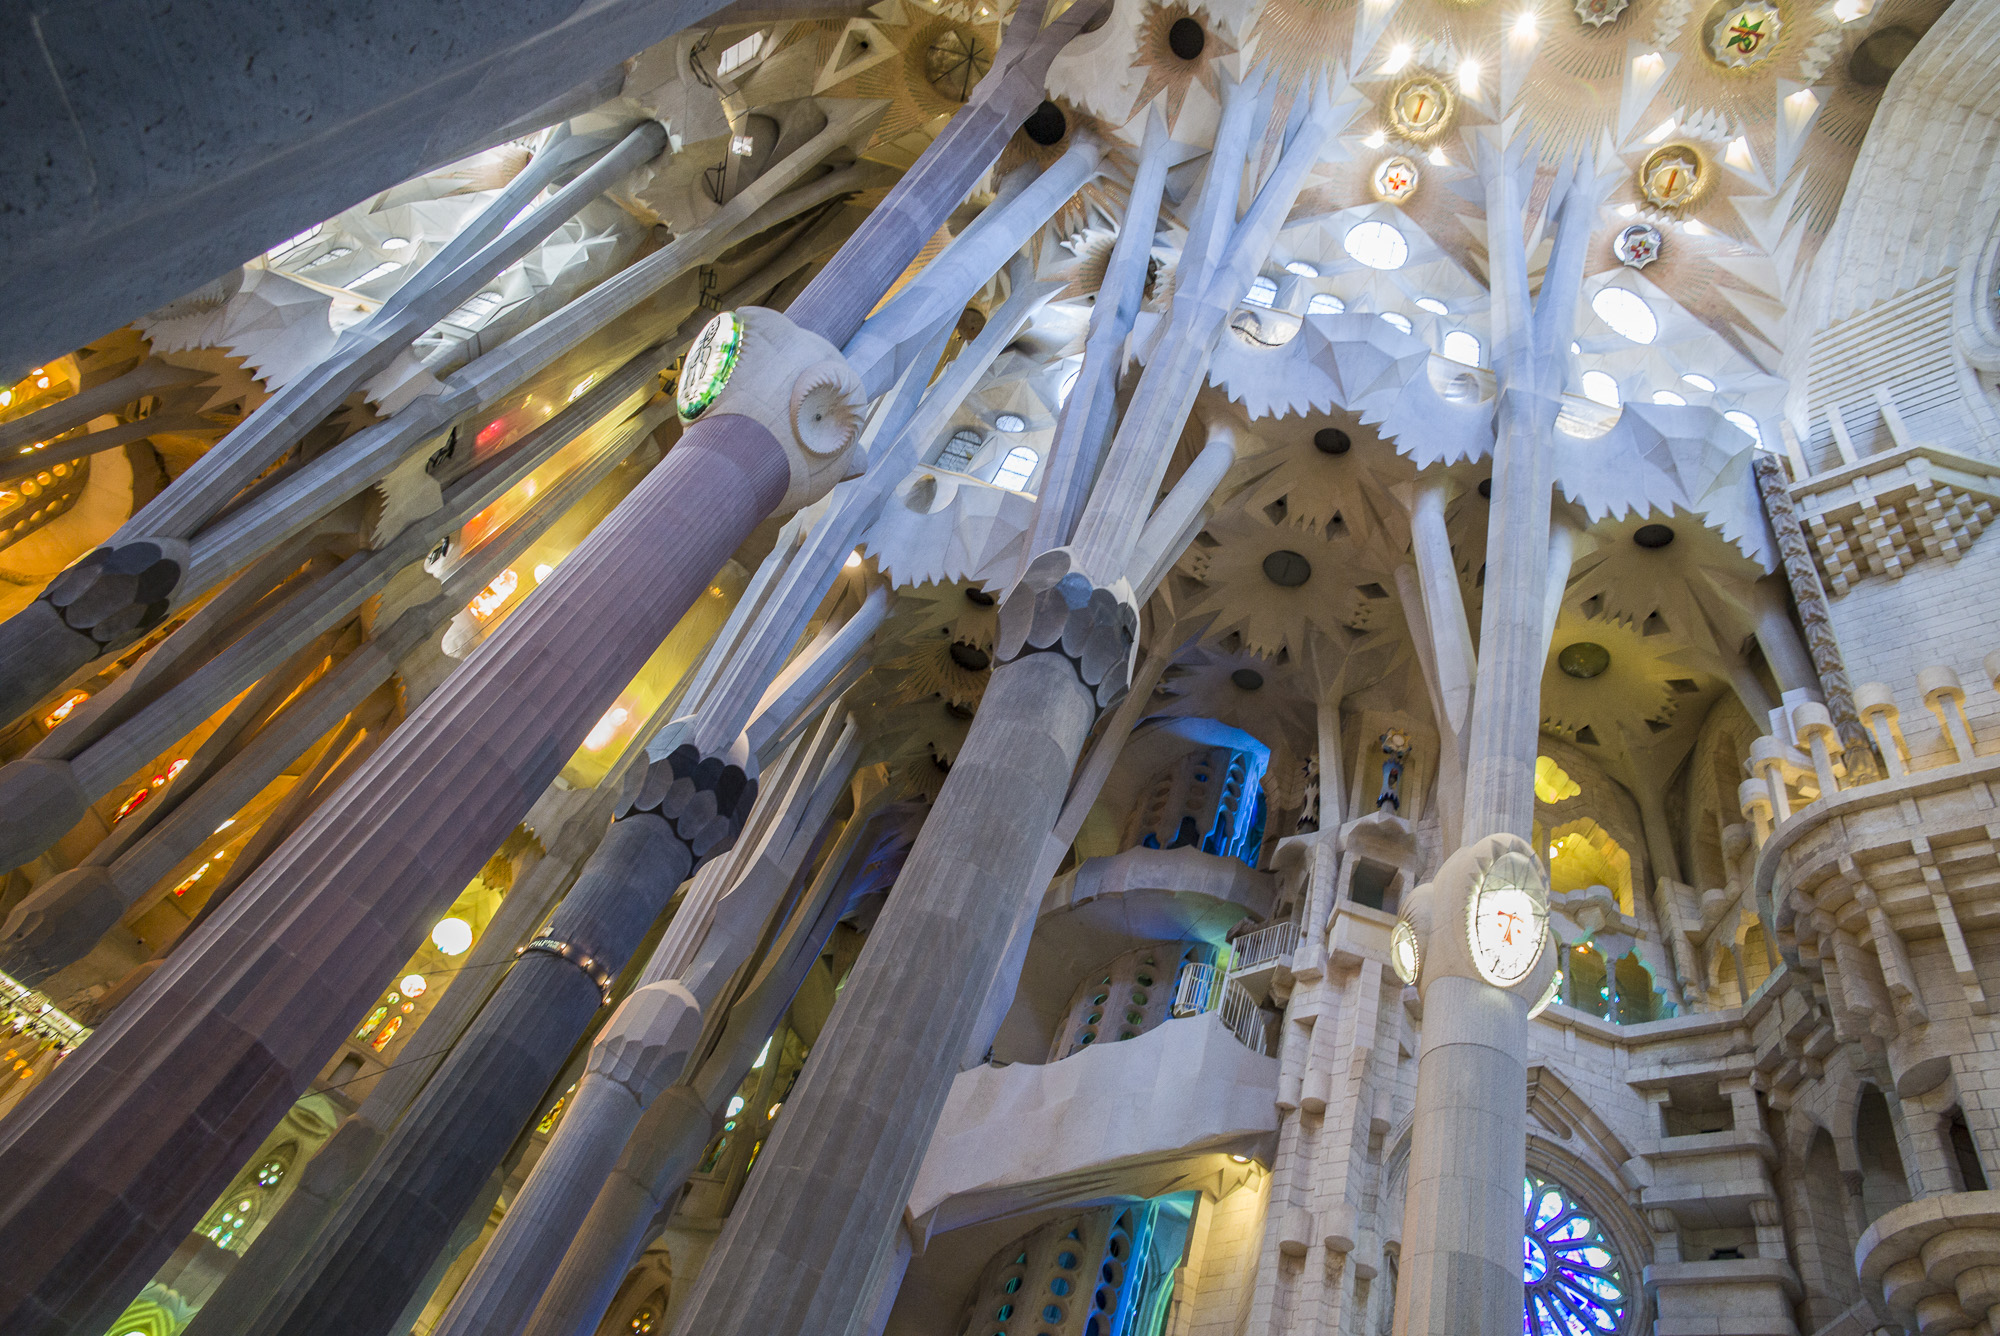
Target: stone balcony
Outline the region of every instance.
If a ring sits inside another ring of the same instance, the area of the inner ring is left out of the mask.
[[[1237,923],[1268,917],[1276,897],[1275,879],[1240,862],[1189,847],[1161,850],[1139,847],[1108,857],[1090,859],[1051,883],[1040,908],[1015,994],[995,1041],[992,1055],[1003,1062],[1046,1062],[1050,1039],[1080,978],[1120,953],[1151,942],[1203,941],[1219,945]]]
[[[2000,1191],[1978,1191],[1927,1197],[1884,1213],[1865,1233],[1856,1249],[1856,1265],[1865,1286],[1878,1290],[1892,1317],[1917,1336],[1991,1336],[2000,1322]]]
[[[1194,1185],[1252,1158],[1268,1164],[1276,1146],[1278,1061],[1246,1048],[1214,1012],[1167,1022],[1129,1041],[1094,1046],[1056,1063],[985,1065],[966,1070],[955,1080],[908,1202],[908,1217],[925,1237],[1045,1205],[1098,1198],[1110,1193],[1145,1197]]]

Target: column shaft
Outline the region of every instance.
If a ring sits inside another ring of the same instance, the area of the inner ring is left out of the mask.
[[[0,1215],[0,1243],[14,1262],[0,1278],[0,1327],[24,1333],[101,1332],[144,1283],[363,1014],[384,979],[409,957],[430,923],[546,787],[612,699],[706,586],[714,571],[782,497],[790,479],[785,454],[765,428],[727,414],[698,424],[514,616],[408,718],[349,784],[331,800],[0,1130],[0,1175],[15,1186]]]
[[[670,822],[650,813],[636,813],[614,823],[603,844],[538,941],[554,939],[579,951],[580,961],[533,950],[519,959],[370,1166],[291,1281],[246,1333],[356,1335],[387,1331],[484,1181],[518,1136],[604,999],[580,960],[615,976],[690,870],[694,855]],[[598,1092],[616,1100],[617,1090]]]
[[[996,669],[965,745],[799,1083],[676,1328],[686,1336],[790,1336],[794,1333],[839,1333],[864,1317],[873,1277],[888,1260],[905,1201],[986,993],[1018,921],[1034,912],[1041,888],[1025,884],[1055,819],[1096,706],[1072,664],[1059,653],[1036,652]]]

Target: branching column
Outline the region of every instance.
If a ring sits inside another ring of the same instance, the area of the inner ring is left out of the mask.
[[[1467,739],[1463,845],[1411,907],[1425,946],[1420,979],[1424,1016],[1406,1204],[1396,1328],[1410,1336],[1506,1336],[1522,1322],[1521,1187],[1525,1164],[1526,1014],[1554,965],[1546,948],[1528,976],[1502,988],[1476,962],[1469,936],[1487,871],[1505,857],[1508,874],[1547,897],[1546,882],[1525,842],[1532,831],[1541,678],[1546,660],[1555,421],[1561,405],[1585,252],[1602,186],[1587,167],[1566,172],[1549,197],[1557,232],[1539,298],[1530,303],[1522,222],[1529,168],[1519,149],[1498,136],[1479,141],[1493,279],[1496,378],[1499,386],[1487,560],[1476,682]]]
[[[1042,30],[1040,5],[1023,4],[995,66],[972,100],[794,305],[797,319],[762,311],[749,322],[741,364],[699,422],[517,613],[422,704],[344,787],[0,1129],[0,1174],[13,1188],[0,1212],[0,1248],[13,1261],[0,1277],[0,1329],[24,1333],[101,1333],[142,1286],[364,1013],[381,982],[414,951],[428,925],[521,816],[728,557],[780,503],[796,508],[822,494],[845,470],[859,387],[837,351],[1038,102],[1049,61],[1102,5],[1076,5]],[[583,969],[565,955],[537,951],[516,972],[547,976],[564,1009],[602,1005]],[[481,1053],[496,1089],[531,1078],[535,1063],[512,1067],[499,1040]],[[701,781],[719,822],[736,804],[719,774]],[[796,394],[816,406],[805,436],[788,409]],[[362,1286],[376,1282],[358,1268],[347,1275]],[[684,844],[697,857],[708,832]],[[411,1173],[449,1173],[434,1162]]]

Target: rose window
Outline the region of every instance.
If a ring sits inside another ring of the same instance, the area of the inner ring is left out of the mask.
[[[1523,1282],[1525,1287],[1524,1336],[1614,1336],[1624,1328],[1629,1306],[1624,1268],[1612,1242],[1591,1215],[1559,1184],[1529,1174],[1524,1180]]]

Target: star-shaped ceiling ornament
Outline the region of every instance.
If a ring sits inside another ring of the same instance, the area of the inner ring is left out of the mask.
[[[1222,97],[1215,64],[1238,51],[1219,25],[1211,21],[1196,8],[1176,3],[1150,6],[1138,22],[1133,68],[1145,76],[1133,105],[1135,112],[1143,111],[1155,97],[1164,94],[1166,119],[1170,128],[1177,122],[1189,91],[1198,84],[1218,103]]]

